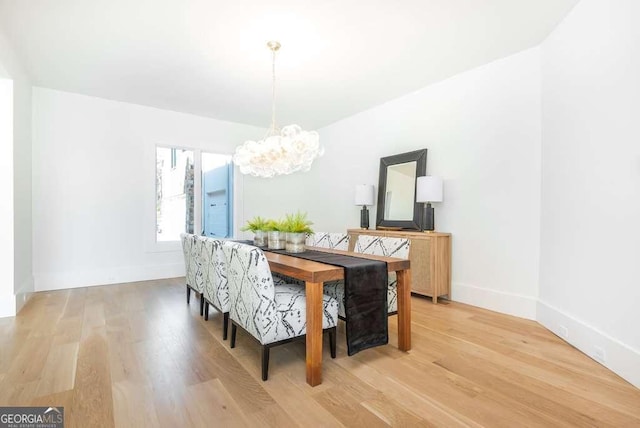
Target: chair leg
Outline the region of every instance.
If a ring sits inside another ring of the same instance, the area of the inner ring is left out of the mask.
[[[233,321],[231,322],[232,326],[231,333],[230,347],[233,348],[235,347],[237,328],[237,327]]]
[[[204,297],[202,293],[200,295],[200,316],[203,316],[204,306]]]
[[[191,289],[190,288],[187,284],[186,286],[186,292],[187,304],[191,303],[190,302]]]
[[[223,314],[223,340],[226,340],[227,338],[228,329],[229,319],[229,312],[227,312]]]
[[[208,321],[209,315],[209,304],[206,300],[204,303],[204,317],[205,321]]]
[[[337,338],[336,340],[337,332],[337,327],[332,327],[334,328],[329,329],[330,349],[331,354],[331,358],[336,358],[336,344]]]
[[[268,379],[269,357],[269,354],[270,348],[267,346],[262,345],[262,380],[265,381]]]

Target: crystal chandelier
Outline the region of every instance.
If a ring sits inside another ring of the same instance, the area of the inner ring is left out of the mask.
[[[236,149],[233,161],[239,167],[241,174],[248,174],[259,177],[270,177],[289,174],[299,171],[309,171],[315,158],[323,155],[325,149],[320,146],[318,133],[314,131],[304,131],[299,125],[289,125],[280,129],[276,127],[275,116],[275,61],[276,53],[281,46],[278,41],[271,41],[266,44],[272,52],[272,115],[271,126],[264,138],[258,141],[247,141]]]

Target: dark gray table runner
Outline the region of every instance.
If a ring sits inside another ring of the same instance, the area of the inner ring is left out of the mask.
[[[386,262],[339,254],[310,250],[300,253],[289,253],[283,250],[272,250],[263,248],[263,250],[313,261],[344,267],[346,332],[349,357],[360,351],[388,343],[387,295],[388,279],[388,274]]]

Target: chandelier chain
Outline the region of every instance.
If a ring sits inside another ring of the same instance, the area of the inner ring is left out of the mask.
[[[276,49],[272,49],[272,119],[271,128],[274,132],[276,129],[275,113],[276,95],[276,84],[275,67],[276,53]]]

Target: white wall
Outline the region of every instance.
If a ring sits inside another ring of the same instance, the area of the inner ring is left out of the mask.
[[[307,211],[318,231],[337,231],[359,226],[359,207],[354,205],[354,190],[357,183],[378,184],[379,158],[428,147],[427,173],[445,178],[445,203],[436,204],[436,230],[453,233],[453,299],[529,318],[535,318],[538,283],[540,185],[540,88],[539,49],[531,49],[461,74],[442,82],[343,120],[319,130],[326,152],[324,157],[316,161],[311,172],[268,180],[245,178],[245,219],[256,215],[277,216],[299,209]],[[375,206],[370,216],[375,223]]]
[[[33,190],[34,272],[37,290],[55,289],[141,280],[182,275],[184,271],[182,253],[177,244],[173,246],[174,251],[157,251],[150,243],[155,235],[155,145],[172,145],[192,147],[220,153],[232,153],[235,146],[246,139],[265,134],[264,129],[162,110],[47,89],[34,88],[34,111]]]
[[[640,27],[637,22],[640,12],[640,3],[636,0],[583,0],[542,45],[543,119],[540,302],[538,316],[540,322],[589,355],[596,356],[596,346],[605,352],[604,364],[640,387],[640,311],[638,307],[640,300],[640,129],[637,122],[640,109]]]
[[[2,251],[4,262],[10,264],[11,268],[1,270],[8,276],[11,271],[11,278],[1,278],[0,297],[6,310],[0,309],[0,316],[14,315],[29,297],[34,288],[32,274],[32,255],[31,222],[32,218],[31,203],[31,83],[27,74],[3,34],[0,31],[0,67],[2,74],[10,80],[12,88],[12,94],[3,93],[3,102],[8,100],[12,103],[11,122],[9,126],[12,134],[10,147],[4,146],[2,156],[8,156],[5,161],[10,160],[11,166],[3,165],[3,174],[12,174],[11,180],[3,180],[3,186],[9,186],[12,190],[0,189],[0,196],[3,200],[3,208],[12,211],[12,218],[2,222],[3,227],[13,227],[11,240],[5,241],[3,245],[11,245],[12,249],[7,248]],[[7,127],[6,120],[0,126]]]
[[[0,78],[0,197],[3,201],[0,205],[0,317],[15,315],[16,308],[13,288],[14,284],[13,213],[13,96],[13,83],[11,79]]]

